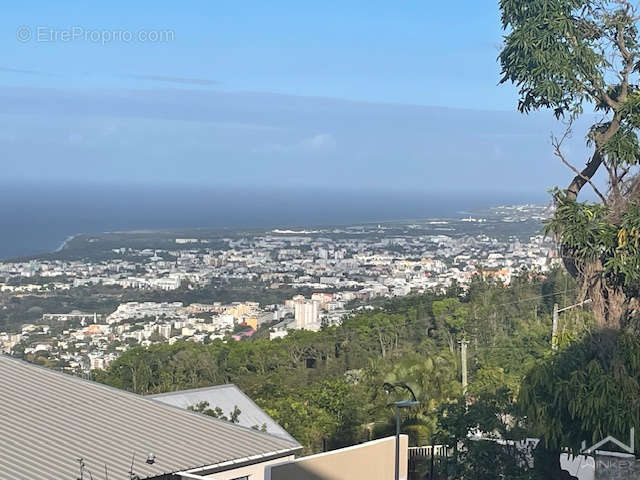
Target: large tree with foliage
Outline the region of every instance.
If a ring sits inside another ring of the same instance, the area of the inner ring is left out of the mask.
[[[530,418],[536,418],[536,434],[540,434],[547,447],[556,449],[569,448],[575,453],[579,452],[583,441],[591,445],[610,435],[623,439],[628,438],[630,427],[639,425],[640,419],[640,342],[637,337],[612,330],[603,330],[589,336],[580,342],[575,342],[557,354],[545,360],[544,368],[532,369],[525,378],[520,391],[520,402],[524,409],[523,413]]]
[[[555,190],[556,214],[549,227],[559,241],[566,266],[578,279],[584,296],[590,297],[598,326],[619,329],[635,325],[639,311],[640,273],[640,177],[638,173],[640,154],[637,130],[640,125],[640,89],[638,85],[640,50],[637,26],[640,15],[630,0],[501,0],[502,23],[507,33],[499,59],[502,67],[502,82],[512,82],[519,88],[520,98],[518,109],[525,113],[540,109],[550,109],[569,125],[565,134],[553,140],[554,154],[574,172],[567,188]],[[562,142],[569,135],[572,121],[594,109],[598,119],[590,127],[586,140],[590,152],[583,168],[572,165],[564,154]],[[577,197],[588,184],[601,200],[596,203],[580,202]],[[594,177],[601,172],[607,176],[607,191],[600,190]]]
[[[640,123],[640,46],[637,26],[640,16],[636,6],[628,0],[501,0],[502,22],[507,33],[500,57],[504,82],[513,82],[520,90],[519,110],[524,113],[549,108],[568,125],[563,136],[551,138],[554,154],[573,172],[566,188],[554,190],[556,212],[548,227],[556,237],[567,269],[575,276],[583,298],[590,298],[597,328],[594,333],[540,364],[525,378],[520,393],[520,402],[531,425],[542,440],[536,465],[543,469],[541,478],[563,478],[558,459],[561,447],[577,448],[582,440],[597,440],[609,434],[618,434],[636,424],[636,401],[640,376],[636,368],[640,345],[634,340],[640,312],[640,146],[637,134]],[[597,119],[590,127],[586,139],[589,154],[582,167],[574,166],[565,155],[562,142],[570,135],[574,120],[593,110]],[[579,201],[579,195],[586,185],[600,198],[598,202]],[[597,173],[607,178],[606,190],[598,187]]]
[[[630,428],[639,424],[640,418],[640,343],[637,336],[614,330],[600,330],[571,345],[545,360],[538,368],[532,369],[522,382],[519,403],[533,433],[542,439],[536,451],[536,479],[569,478],[567,473],[560,470],[559,454],[562,449],[569,448],[574,453],[580,453],[583,440],[588,445],[592,445],[610,435],[623,440],[628,438]],[[636,445],[639,438],[636,431]]]

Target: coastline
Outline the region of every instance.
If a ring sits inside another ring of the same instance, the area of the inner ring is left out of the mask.
[[[53,253],[57,253],[63,250],[66,246],[66,245],[80,234],[75,234],[67,237],[60,245],[57,249],[55,249]]]
[[[445,223],[460,221],[465,215],[484,215],[495,209],[514,208],[525,206],[535,206],[542,207],[542,204],[528,203],[503,203],[495,207],[484,207],[480,209],[459,209],[452,213],[443,211],[441,215],[425,215],[387,216],[388,212],[380,212],[376,220],[369,219],[350,221],[338,217],[329,222],[322,221],[316,218],[310,218],[308,222],[290,220],[286,221],[260,222],[246,222],[252,226],[239,224],[235,225],[231,224],[210,226],[205,224],[196,227],[187,225],[171,226],[164,225],[157,228],[112,228],[103,230],[89,225],[82,225],[89,227],[83,232],[77,228],[71,227],[75,233],[70,235],[66,232],[50,232],[52,237],[65,238],[62,242],[54,240],[47,248],[36,241],[39,237],[36,232],[27,231],[14,233],[15,238],[9,238],[9,244],[5,252],[0,248],[0,261],[7,261],[12,259],[37,257],[42,255],[59,253],[68,249],[71,242],[93,230],[99,235],[111,233],[120,234],[134,233],[139,234],[151,234],[155,232],[173,233],[188,232],[195,235],[194,231],[233,231],[256,230],[271,231],[277,234],[309,234],[321,229],[360,225],[391,225],[409,222],[424,222],[434,224]],[[28,238],[29,242],[18,242],[18,233]]]

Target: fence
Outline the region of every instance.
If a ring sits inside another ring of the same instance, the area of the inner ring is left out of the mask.
[[[435,456],[447,456],[447,453],[450,448],[445,445],[428,445],[430,446],[409,447],[409,458],[418,457],[431,457],[435,450]]]
[[[436,472],[443,470],[448,457],[453,454],[453,447],[445,445],[429,445],[427,446],[411,447],[408,449],[409,465],[409,480],[422,480],[426,479],[431,480],[436,480]]]

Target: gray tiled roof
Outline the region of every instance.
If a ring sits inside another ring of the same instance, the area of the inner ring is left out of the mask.
[[[127,480],[133,452],[137,455],[133,471],[142,478],[254,456],[267,456],[300,448],[296,442],[177,408],[133,394],[25,363],[15,359],[0,355],[0,478],[15,480],[76,480],[79,476],[78,458],[82,457],[96,480],[103,479],[106,463],[110,480]],[[144,462],[150,452],[157,456],[155,464],[149,465]]]
[[[290,440],[295,441],[287,432],[259,407],[239,388],[233,384],[226,384],[216,386],[151,395],[149,398],[184,409],[204,401],[208,402],[211,408],[219,407],[228,418],[236,405],[241,412],[238,418],[238,424],[247,427],[261,427],[265,424],[267,433]]]

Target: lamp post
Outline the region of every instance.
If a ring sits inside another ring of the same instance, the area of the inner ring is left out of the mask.
[[[411,400],[403,400],[394,402],[389,405],[393,405],[395,409],[396,421],[395,457],[395,474],[394,479],[399,480],[400,440],[400,410],[404,408],[412,408],[420,405],[420,403],[417,399],[412,389],[408,385],[401,383],[393,384],[385,383],[383,387],[387,393],[395,392],[400,388],[407,390],[411,394],[412,398]]]

